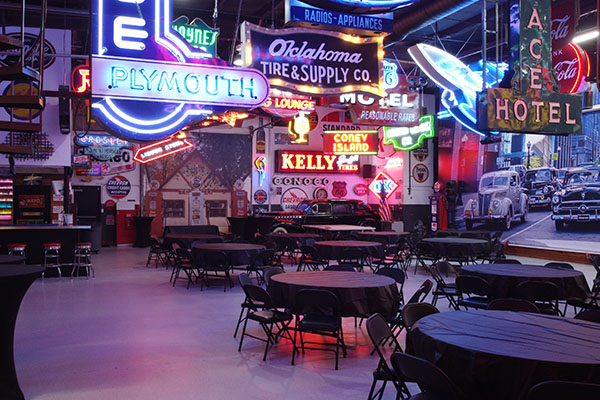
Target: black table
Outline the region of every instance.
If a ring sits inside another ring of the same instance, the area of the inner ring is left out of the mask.
[[[184,247],[190,248],[193,242],[210,243],[222,243],[224,239],[222,235],[217,234],[197,233],[167,233],[164,237],[165,242],[170,244],[174,242],[178,242]]]
[[[332,240],[330,241],[320,241],[315,243],[315,246],[318,250],[321,257],[328,260],[337,260],[342,256],[345,249],[354,248],[364,251],[366,255],[372,256],[381,257],[383,252],[383,248],[382,244],[378,242],[366,241],[344,240]]]
[[[409,235],[410,235],[410,232],[383,231],[382,231],[376,231],[372,232],[360,232],[356,235],[359,239],[367,241],[379,241],[383,239],[387,241],[388,244],[396,244],[400,242],[400,240]]]
[[[14,332],[17,315],[22,300],[25,294],[35,279],[41,276],[43,268],[38,266],[12,265],[0,265],[0,397],[3,399],[24,399],[24,396],[19,386],[14,365]]]
[[[552,268],[537,265],[517,264],[476,264],[472,265],[463,266],[462,270],[464,274],[475,275],[483,278],[489,283],[492,289],[492,297],[496,298],[509,297],[514,297],[516,288],[519,283],[529,280],[536,281],[546,281],[551,282],[557,285],[559,290],[560,299],[577,298],[586,299],[590,290],[582,271]]]
[[[207,250],[222,251],[228,256],[229,264],[231,266],[238,266],[242,265],[244,266],[251,265],[258,254],[265,249],[265,246],[256,244],[238,243],[207,243],[205,244],[198,244],[193,247],[193,250],[202,252]]]
[[[268,290],[275,303],[283,307],[292,307],[296,294],[300,289],[311,288],[331,290],[339,298],[342,308],[342,316],[368,316],[378,312],[384,315],[394,315],[399,308],[400,296],[395,281],[386,276],[356,272],[332,271],[305,271],[273,275]]]
[[[0,255],[0,264],[19,264],[23,262],[24,258],[23,256],[15,255]]]
[[[560,380],[595,383],[600,382],[600,324],[568,318],[518,312],[477,310],[446,312],[430,315],[419,320],[407,337],[407,352],[426,359],[436,364],[464,391],[468,399],[487,400],[525,400],[528,390],[537,383],[549,380]]]
[[[279,239],[290,239],[302,245],[306,244],[307,240],[312,239],[317,239],[321,237],[319,234],[313,233],[270,233],[266,236],[273,239],[276,241]]]
[[[469,250],[469,254],[464,254],[468,256],[475,256],[484,255],[489,247],[489,241],[481,239],[465,238],[450,236],[445,237],[438,237],[421,239],[423,242],[430,243],[436,247],[439,254],[443,256],[445,255],[449,246],[458,245],[466,246]]]

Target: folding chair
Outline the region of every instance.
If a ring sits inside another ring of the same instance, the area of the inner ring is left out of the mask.
[[[468,275],[461,275],[456,278],[456,286],[459,297],[457,305],[465,307],[465,309],[471,308],[480,309],[487,309],[491,300],[491,289],[487,281],[480,277]]]
[[[562,315],[558,303],[560,295],[559,290],[557,285],[551,282],[543,281],[528,281],[520,282],[516,289],[516,297],[534,302],[543,314]]]

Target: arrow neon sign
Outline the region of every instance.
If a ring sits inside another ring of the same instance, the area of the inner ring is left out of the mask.
[[[171,137],[149,145],[139,148],[134,155],[134,160],[144,164],[187,149],[192,148],[193,144],[188,141],[184,136],[183,138]]]

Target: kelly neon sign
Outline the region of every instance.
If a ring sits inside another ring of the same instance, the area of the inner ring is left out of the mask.
[[[276,158],[277,160],[275,172],[280,172],[322,173],[359,173],[359,156],[329,155],[318,152],[284,151],[276,151]]]
[[[323,146],[325,154],[351,154],[374,155],[378,153],[378,130],[369,130],[365,131],[323,131]]]
[[[422,146],[423,142],[425,139],[434,137],[434,120],[432,115],[425,115],[420,118],[419,125],[412,127],[384,127],[384,144],[392,144],[395,150],[409,151]]]
[[[93,103],[92,107],[97,119],[115,134],[131,139],[143,141],[161,139],[171,135],[192,122],[200,120],[213,113],[226,111],[230,107],[254,108],[260,106],[267,98],[269,91],[268,81],[263,74],[256,70],[231,67],[202,49],[193,47],[171,26],[171,0],[94,0],[93,11],[92,79],[91,86]]]
[[[193,147],[193,144],[191,143],[183,136],[182,138],[176,137],[171,137],[149,145],[139,148],[134,155],[134,160],[144,164],[164,157]]]

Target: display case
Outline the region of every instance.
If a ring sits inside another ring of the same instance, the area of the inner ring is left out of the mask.
[[[0,180],[0,224],[8,224],[12,223],[13,205],[13,182],[11,178],[4,178]]]

